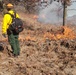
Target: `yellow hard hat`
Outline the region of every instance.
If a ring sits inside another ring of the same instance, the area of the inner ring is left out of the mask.
[[[12,8],[13,6],[13,4],[9,3],[7,4],[7,8]]]

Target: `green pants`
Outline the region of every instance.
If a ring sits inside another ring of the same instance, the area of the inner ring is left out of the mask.
[[[20,48],[18,39],[19,35],[10,34],[9,36],[8,34],[8,41],[10,44],[13,51],[14,56],[15,55],[19,55],[20,53]]]

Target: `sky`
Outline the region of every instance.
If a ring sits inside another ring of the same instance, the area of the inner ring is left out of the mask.
[[[76,7],[76,2],[73,2],[70,7],[69,5],[67,8],[67,16],[69,17],[75,15],[76,15]],[[75,9],[75,10],[69,10],[71,9]],[[72,0],[72,1],[76,1],[76,0]]]

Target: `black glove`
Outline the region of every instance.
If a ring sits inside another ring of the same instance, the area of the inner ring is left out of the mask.
[[[6,34],[2,34],[4,38],[5,37],[6,39]]]

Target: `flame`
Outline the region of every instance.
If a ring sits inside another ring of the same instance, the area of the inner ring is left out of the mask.
[[[64,30],[63,34],[58,34],[60,33],[54,34],[50,34],[52,33],[48,32],[44,34],[44,38],[55,39],[53,40],[64,39],[72,39],[76,38],[76,36],[72,29],[69,28],[65,26],[64,27],[63,26]]]
[[[48,32],[44,34],[44,38],[55,39],[56,39],[55,35],[50,33],[51,32]]]
[[[27,40],[36,41],[36,38],[34,37],[32,37],[29,35],[24,37],[19,37],[19,40],[23,42],[24,41],[26,40],[29,41]]]
[[[64,27],[65,31],[64,32],[64,38],[67,38],[72,39],[76,38],[76,35],[73,30],[67,27]]]
[[[40,18],[41,17],[45,19],[45,17],[46,19],[45,14],[44,14],[40,15]],[[34,19],[38,19],[39,15],[38,17],[38,15],[34,15],[33,17]]]
[[[62,33],[54,33],[56,34],[49,32],[44,33],[44,34],[39,40],[38,37],[39,36],[31,36],[31,34],[28,35],[24,37],[24,36],[19,37],[19,40],[23,41],[27,40],[28,42],[28,40],[33,41],[37,41],[38,40],[38,42],[44,42],[46,40],[44,39],[48,39],[47,38],[52,40],[65,39],[75,39],[76,37],[76,35],[73,30],[68,27],[64,26],[63,29],[64,27],[64,32]]]
[[[24,39],[27,40],[37,41],[36,40],[36,38],[34,37],[28,36]]]
[[[34,19],[38,19],[38,16],[36,15],[33,16]]]

